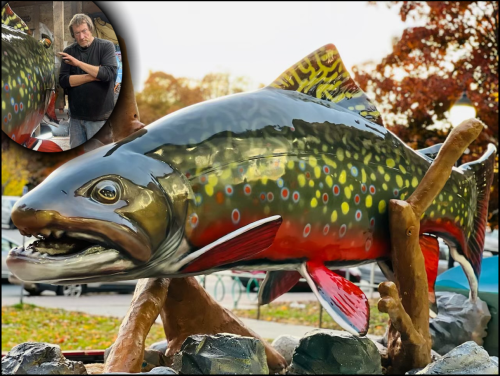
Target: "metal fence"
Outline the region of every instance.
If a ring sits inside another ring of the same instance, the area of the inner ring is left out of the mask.
[[[227,293],[225,284],[222,279],[226,277],[232,278],[230,293],[232,298],[233,305],[233,309],[237,309],[243,294],[247,294],[247,299],[251,302],[255,302],[257,309],[257,314],[256,319],[260,320],[260,305],[258,302],[258,295],[260,286],[266,275],[265,273],[254,274],[250,273],[234,273],[230,271],[224,271],[211,274],[197,276],[196,278],[201,285],[206,289],[206,284],[207,278],[217,278],[212,291],[207,291],[219,302],[223,301]],[[353,283],[356,285],[365,288],[369,288],[369,297],[373,298],[373,293],[379,284],[374,284],[374,278],[376,265],[374,262],[371,267],[370,280],[368,283]],[[318,326],[321,327],[323,309],[320,303],[319,305],[320,309]],[[245,287],[240,278],[249,279]],[[349,280],[349,272],[347,269],[345,278]],[[305,279],[302,278],[299,280],[305,282]]]

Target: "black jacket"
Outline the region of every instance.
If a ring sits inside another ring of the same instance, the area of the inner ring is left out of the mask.
[[[71,118],[94,121],[107,120],[111,113],[114,107],[114,98],[113,91],[118,69],[115,53],[115,48],[113,42],[101,39],[95,38],[89,47],[84,49],[75,43],[67,47],[64,52],[85,63],[96,66],[100,66],[97,78],[101,81],[92,81],[76,87],[71,87],[69,80],[71,75],[88,74],[81,69],[68,64],[63,61],[60,69],[59,80],[61,87],[67,90],[70,113]]]

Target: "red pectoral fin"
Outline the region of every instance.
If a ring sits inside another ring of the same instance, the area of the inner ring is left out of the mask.
[[[434,237],[427,235],[421,235],[419,239],[420,248],[424,257],[427,276],[429,299],[430,303],[435,303],[435,294],[434,287],[437,276],[438,271],[439,255],[439,246],[438,239]]]
[[[52,141],[48,140],[41,140],[36,138],[30,137],[25,143],[26,148],[41,152],[60,152],[64,150],[59,146],[59,145]]]
[[[299,280],[301,276],[297,271],[271,271],[266,273],[267,274],[262,286],[260,287],[259,292],[259,304],[262,305],[267,304],[271,302],[277,298],[290,290]]]
[[[318,298],[321,304],[334,320],[344,329],[355,335],[364,335],[367,333],[369,320],[369,307],[368,300],[360,288],[344,278],[336,274],[327,268],[321,263],[313,262],[308,262],[302,265],[301,272],[308,282],[311,288]]]
[[[181,262],[183,265],[180,270],[185,273],[189,273],[209,270],[215,267],[232,263],[245,259],[263,251],[272,244],[283,219],[279,216],[273,216],[250,224],[239,229],[229,234],[201,249],[189,255]]]

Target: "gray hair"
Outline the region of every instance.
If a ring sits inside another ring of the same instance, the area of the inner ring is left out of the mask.
[[[74,25],[79,26],[85,23],[87,23],[89,31],[92,33],[94,32],[94,26],[90,17],[85,14],[75,14],[71,20],[69,24],[69,29],[72,37],[74,38],[74,33],[72,29],[73,24]]]

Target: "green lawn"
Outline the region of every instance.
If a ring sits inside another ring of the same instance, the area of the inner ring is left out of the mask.
[[[23,342],[46,342],[60,345],[63,350],[104,349],[112,345],[117,336],[121,320],[117,318],[90,315],[80,312],[73,312],[60,309],[43,308],[30,304],[16,305],[2,307],[2,351],[9,351],[15,346]],[[319,315],[319,303],[304,302],[306,308],[296,308],[290,307],[290,303],[284,304],[278,304],[274,303],[261,307],[261,319],[263,320],[317,327]],[[369,334],[383,335],[386,327],[387,315],[379,313],[374,300],[370,301],[371,309],[370,327]],[[158,324],[154,324],[146,340],[146,347],[165,338],[162,326]],[[323,328],[341,329],[323,310]],[[256,309],[252,310],[233,310],[240,317],[256,318]]]

